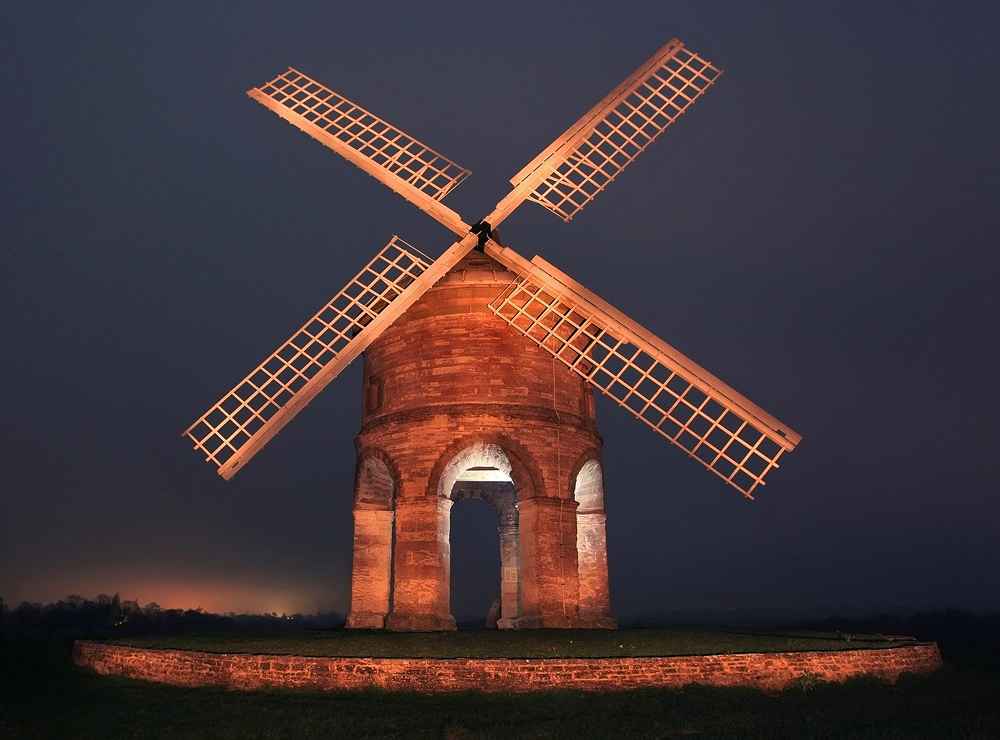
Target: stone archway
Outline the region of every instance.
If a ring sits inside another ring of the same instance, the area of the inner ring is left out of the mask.
[[[346,627],[353,628],[383,629],[387,615],[391,610],[396,479],[382,454],[372,453],[359,459],[356,470],[354,505],[354,548],[352,572],[351,609],[346,621]]]
[[[438,488],[438,496],[448,500],[453,504],[471,498],[481,500],[493,508],[497,516],[500,550],[500,607],[495,617],[497,627],[501,629],[515,628],[520,612],[520,551],[517,504],[518,494],[512,478],[512,464],[505,450],[497,444],[478,442],[458,452],[443,468]],[[450,594],[450,555],[451,549],[449,544],[448,552],[449,592]],[[449,541],[451,532],[448,526]]]

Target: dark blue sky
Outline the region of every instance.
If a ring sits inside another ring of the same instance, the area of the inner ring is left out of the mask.
[[[611,403],[598,403],[599,427],[604,435],[612,606],[617,615],[683,608],[1000,608],[1000,487],[997,483],[1000,235],[1000,5],[898,2],[833,4],[709,2],[512,3],[11,3],[0,8],[0,595],[10,602],[109,592],[171,606],[288,611],[349,608],[353,439],[360,423],[360,367],[353,365],[231,482],[224,482],[180,436],[184,429],[329,299],[394,233],[435,257],[452,242],[444,227],[246,97],[245,92],[293,65],[474,171],[446,202],[471,224],[507,192],[510,177],[673,35],[726,71],[721,80],[570,225],[528,203],[502,226],[502,239],[527,257],[539,253],[798,431],[805,439],[750,503]],[[475,609],[495,589],[490,510],[470,501],[455,508],[456,612]]]

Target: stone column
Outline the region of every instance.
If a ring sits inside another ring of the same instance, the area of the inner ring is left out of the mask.
[[[346,620],[347,628],[382,629],[390,606],[390,585],[392,561],[392,534],[394,511],[388,510],[356,509],[354,513],[355,524],[351,600],[351,611]]]
[[[579,570],[580,612],[581,626],[614,629],[618,627],[611,615],[609,594],[606,543],[606,514],[602,511],[586,511],[577,514],[577,543]]]
[[[518,549],[518,525],[499,525],[501,568],[501,612],[497,625],[498,629],[510,629],[515,627],[519,616],[520,590],[520,566]]]
[[[534,628],[545,627],[574,628],[580,626],[578,601],[579,593],[577,554],[576,515],[577,502],[551,498],[535,498],[518,502],[521,553],[521,616],[517,621],[518,628]]]
[[[398,631],[456,630],[456,622],[450,611],[450,510],[453,502],[448,498],[434,497],[397,498],[396,511],[396,543],[394,563],[394,581],[393,610],[386,619],[386,629]]]

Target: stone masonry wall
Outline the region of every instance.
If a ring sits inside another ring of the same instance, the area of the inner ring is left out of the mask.
[[[191,651],[155,650],[77,641],[73,651],[74,662],[102,673],[186,687],[219,686],[240,690],[276,687],[316,690],[358,690],[375,686],[385,690],[430,693],[476,689],[486,692],[510,691],[519,692],[564,688],[603,691],[658,687],[678,688],[691,683],[719,686],[753,686],[770,692],[794,685],[804,674],[814,674],[819,680],[841,682],[853,676],[868,674],[894,683],[903,672],[928,675],[943,666],[936,643],[917,644],[883,649],[665,657],[581,659],[439,659],[331,658],[278,655],[218,654]]]
[[[585,381],[488,310],[488,305],[516,276],[483,254],[469,254],[376,339],[365,351],[364,423],[356,440],[360,470],[372,457],[384,461],[394,478],[394,530],[392,611],[385,618],[385,629],[401,631],[455,629],[455,619],[450,613],[450,513],[453,478],[447,476],[455,457],[477,447],[497,448],[517,493],[517,587],[510,591],[518,603],[505,606],[504,613],[518,628],[613,626],[608,599],[591,599],[586,620],[581,618],[574,489],[578,471],[588,460],[599,464],[602,441],[594,423],[592,390]],[[354,579],[361,585],[357,601],[364,601],[376,580],[380,593],[388,583],[385,572],[375,579],[370,568]],[[349,626],[379,627],[377,614],[350,614]],[[589,584],[591,591],[607,592],[607,572],[594,570],[603,583]],[[362,549],[362,566],[373,537],[355,537]],[[356,489],[356,509],[365,507],[364,490]],[[465,467],[491,467],[488,461],[478,460]]]

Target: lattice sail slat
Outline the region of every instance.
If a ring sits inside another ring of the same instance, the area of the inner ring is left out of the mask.
[[[248,95],[399,193],[459,234],[467,232],[458,215],[438,202],[472,173],[368,111],[290,67],[286,72],[263,86],[249,90]]]
[[[394,236],[387,246],[341,291],[293,336],[193,425],[185,433],[227,479],[278,431],[371,342],[371,333],[362,331],[425,272],[430,264],[429,258]]]
[[[537,202],[568,221],[602,190],[696,100],[723,72],[690,52],[675,38],[628,78],[562,136],[510,181],[516,187],[529,180],[527,198]]]
[[[771,469],[777,467],[780,454],[793,449],[801,437],[659,339],[626,318],[536,256],[525,271],[523,263],[514,269],[524,276],[515,281],[489,306],[491,310],[555,357],[749,498]],[[512,268],[511,260],[500,260]]]

